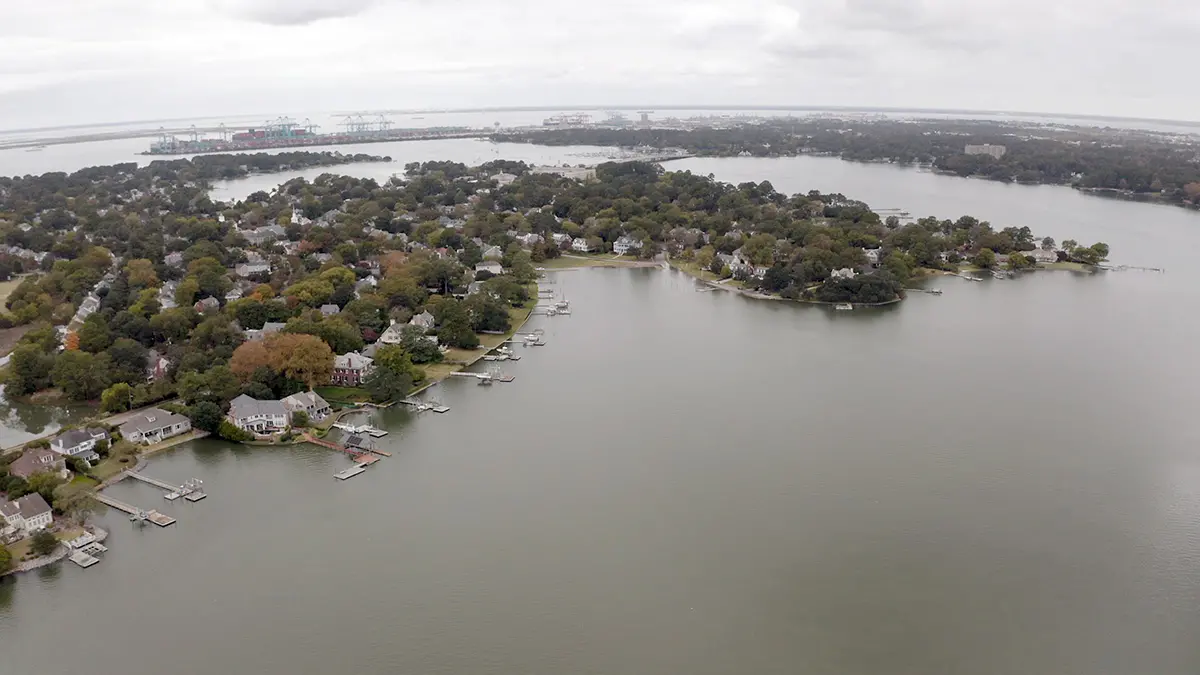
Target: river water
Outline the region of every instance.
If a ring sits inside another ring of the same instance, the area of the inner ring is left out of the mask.
[[[171,529],[135,528],[117,513],[100,518],[112,534],[105,561],[86,571],[67,564],[0,583],[0,645],[6,670],[57,675],[85,670],[143,675],[162,673],[725,673],[1195,675],[1200,663],[1200,453],[1197,283],[1185,264],[1200,245],[1200,213],[1080,195],[1067,189],[1014,186],[817,158],[689,160],[671,165],[735,182],[769,180],[781,191],[835,190],[880,207],[954,218],[965,213],[1002,225],[1028,225],[1040,234],[1109,242],[1118,262],[1166,267],[1167,274],[1040,272],[1011,281],[938,279],[943,296],[918,295],[887,309],[845,312],[696,291],[690,278],[664,270],[585,270],[553,274],[573,302],[570,317],[534,318],[549,343],[504,366],[517,380],[487,388],[457,379],[438,385],[432,393],[453,409],[445,415],[384,411],[374,421],[392,432],[379,443],[391,456],[345,484],[331,478],[349,460],[317,448],[251,449],[214,441],[189,444],[152,460],[146,473],[170,481],[202,477],[212,496],[200,504],[169,504],[149,485],[118,485],[112,496],[178,516]]]

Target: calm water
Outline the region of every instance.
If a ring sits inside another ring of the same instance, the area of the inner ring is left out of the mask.
[[[489,388],[452,380],[433,392],[453,410],[443,416],[385,412],[376,421],[393,431],[380,445],[395,454],[346,484],[331,477],[349,461],[320,449],[245,449],[214,441],[191,444],[152,461],[148,474],[171,481],[202,477],[213,495],[202,504],[168,504],[148,485],[120,485],[113,496],[179,516],[173,528],[137,530],[116,514],[101,519],[113,534],[106,560],[88,571],[66,565],[0,584],[0,640],[6,672],[254,673],[725,673],[1194,675],[1200,667],[1200,448],[1197,284],[1184,263],[1200,245],[1200,213],[1085,197],[1065,189],[1020,187],[813,158],[793,160],[692,160],[675,166],[733,181],[770,179],[779,190],[836,190],[880,206],[951,217],[964,213],[1053,235],[1109,242],[1120,262],[1168,267],[1170,273],[1034,274],[1011,282],[939,280],[944,296],[914,296],[897,308],[846,313],[695,291],[689,278],[659,269],[562,272],[574,315],[537,320],[549,344],[504,367],[517,381]]]

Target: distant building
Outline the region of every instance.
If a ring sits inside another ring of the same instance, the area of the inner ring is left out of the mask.
[[[519,177],[513,174],[501,172],[491,176],[490,179],[496,181],[499,187],[503,187],[509,185]]]
[[[498,275],[503,274],[503,269],[500,263],[495,261],[486,261],[475,264],[475,272],[486,271],[494,275]]]
[[[119,427],[122,438],[133,443],[148,444],[154,443],[191,431],[191,422],[187,417],[155,408],[138,412]]]
[[[555,245],[560,246],[565,243],[569,243],[573,240],[570,235],[563,233],[552,233],[550,236]]]
[[[482,257],[486,260],[500,260],[503,256],[503,250],[498,246],[491,246],[482,251]]]
[[[203,313],[207,311],[216,311],[220,309],[220,302],[214,297],[208,297],[196,302],[193,307],[194,310],[199,313]]]
[[[423,311],[423,312],[412,317],[409,323],[412,325],[417,326],[425,330],[429,330],[433,328],[435,324],[435,318],[429,311]]]
[[[177,267],[182,267],[184,262],[183,255],[181,252],[174,252],[166,255],[164,261],[168,266]]]
[[[341,386],[358,387],[370,373],[373,368],[373,359],[356,352],[335,356],[333,372],[331,378],[333,384]]]
[[[156,350],[150,350],[147,355],[147,378],[151,381],[156,381],[160,380],[166,376],[170,365],[170,361]]]
[[[320,307],[319,310],[322,315],[326,317],[337,315],[340,311],[340,308],[335,304],[329,303],[331,304],[325,304]]]
[[[863,249],[864,255],[867,261],[871,266],[876,267],[878,266],[880,262],[879,249]]]
[[[830,275],[830,279],[850,279],[856,277],[856,272],[851,268],[843,268],[841,269],[833,270]]]
[[[592,250],[585,237],[580,236],[574,239],[571,244],[571,250],[578,252],[588,253]]]
[[[1048,264],[1058,262],[1058,256],[1056,251],[1039,248],[1035,248],[1033,251],[1022,252],[1036,263],[1043,264]]]
[[[1003,145],[983,144],[967,144],[964,149],[964,153],[968,155],[988,155],[996,159],[1002,158],[1007,151],[1007,147]]]
[[[263,262],[259,263],[246,263],[240,264],[235,267],[235,274],[240,277],[245,278],[255,275],[268,274],[272,271],[269,263]]]
[[[52,509],[39,493],[35,492],[9,502],[0,502],[0,518],[10,526],[27,534],[50,527],[53,523]]]
[[[640,250],[643,246],[642,242],[635,239],[627,235],[618,238],[613,244],[613,252],[621,256],[631,250]]]

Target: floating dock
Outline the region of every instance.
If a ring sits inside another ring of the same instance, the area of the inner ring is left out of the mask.
[[[97,558],[81,551],[76,551],[69,556],[70,560],[82,568],[86,568],[96,564],[101,561]]]
[[[436,402],[426,402],[409,398],[411,399],[405,399],[400,403],[416,408],[419,413],[427,410],[437,413],[445,413],[449,411],[449,407]]]
[[[93,556],[96,556],[108,551],[108,548],[104,545],[98,542],[94,542],[84,546],[79,549],[82,553]]]
[[[341,471],[334,474],[334,477],[339,480],[345,480],[361,474],[365,472],[365,467],[361,464],[356,464],[356,465]]]
[[[388,431],[376,428],[370,425],[353,425],[338,423],[334,423],[333,427],[354,435],[365,434],[377,438],[388,435]]]

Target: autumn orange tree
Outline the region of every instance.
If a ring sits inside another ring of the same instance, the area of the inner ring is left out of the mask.
[[[301,381],[311,388],[328,382],[333,370],[334,354],[327,344],[317,336],[289,333],[274,333],[263,340],[243,343],[233,353],[230,364],[231,369],[242,381],[248,381],[259,368],[266,367],[291,379]]]
[[[79,349],[80,339],[76,331],[69,331],[65,337],[64,342],[64,348],[67,350],[74,351]]]

